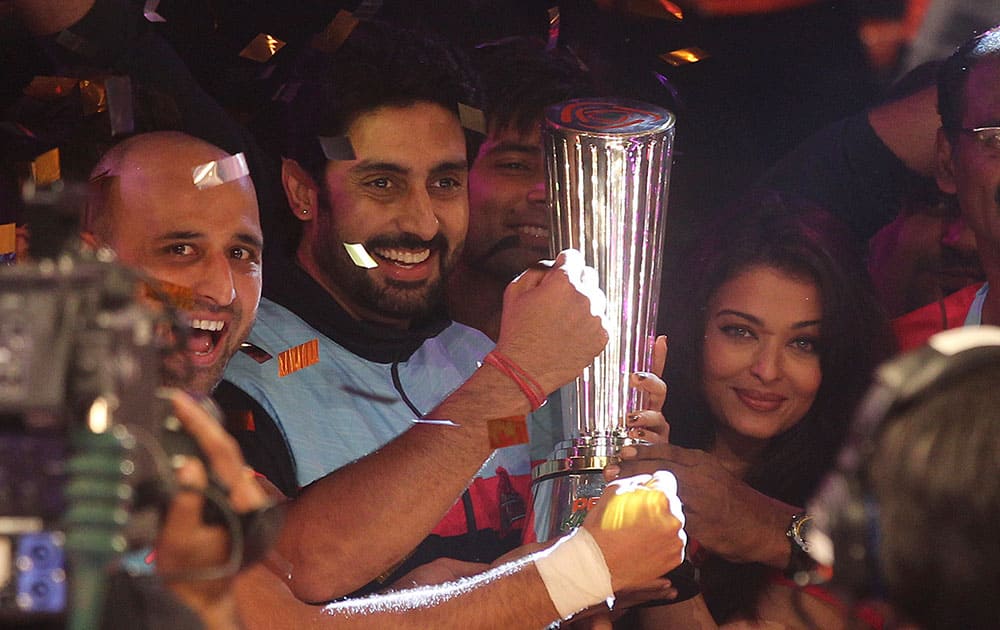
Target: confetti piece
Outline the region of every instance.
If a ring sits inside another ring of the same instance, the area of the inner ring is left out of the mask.
[[[680,6],[667,0],[628,0],[626,7],[626,12],[634,15],[662,19],[675,20],[679,21],[683,20],[683,12]]]
[[[260,33],[239,53],[239,56],[262,63],[269,61],[272,57],[287,44],[283,41],[278,39],[268,34]]]
[[[439,419],[419,418],[415,418],[410,421],[415,424],[424,424],[440,426],[444,426],[459,427],[460,425],[450,420]]]
[[[274,358],[267,352],[261,348],[249,342],[243,342],[240,346],[240,351],[256,361],[257,363],[262,364]]]
[[[157,13],[157,10],[161,0],[146,0],[143,11],[143,15],[147,21],[155,23],[162,23],[167,21],[162,16]]]
[[[658,0],[658,5],[662,6],[670,15],[678,20],[683,20],[684,16],[682,8],[678,5],[672,2],[665,0]]]
[[[551,51],[557,49],[560,30],[560,10],[558,6],[554,6],[548,9],[549,22],[548,35],[546,46],[546,51]]]
[[[254,432],[256,429],[255,417],[251,410],[233,410],[225,415],[225,425],[228,431],[239,431]]]
[[[104,83],[107,103],[107,109],[110,121],[111,131],[113,136],[132,133],[135,127],[134,121],[131,82],[129,76],[117,76],[107,78]]]
[[[47,186],[61,180],[61,173],[59,151],[57,147],[43,153],[30,162],[22,165],[22,171],[25,178],[31,181],[37,187]]]
[[[197,189],[202,190],[223,184],[249,175],[249,171],[244,154],[241,152],[226,158],[199,165],[192,169],[192,180]]]
[[[378,267],[378,263],[374,259],[367,251],[363,244],[359,243],[352,244],[348,243],[344,243],[345,248],[355,265],[362,268],[369,269]]]
[[[485,116],[482,110],[466,105],[462,103],[458,103],[458,111],[460,122],[463,128],[483,135],[487,135],[487,128]]]
[[[16,250],[16,224],[11,223],[0,224],[0,262],[4,261],[6,257],[11,257]]]
[[[278,376],[283,377],[313,365],[319,362],[318,339],[313,340],[281,352],[278,356]]]
[[[104,83],[98,80],[83,79],[79,81],[79,85],[83,109],[85,115],[90,115],[106,111],[108,106],[107,99],[107,94]]]
[[[313,39],[311,43],[312,48],[327,53],[334,53],[349,37],[360,21],[346,10],[340,10],[323,32],[316,35]]]
[[[335,136],[327,137],[319,136],[318,139],[324,154],[327,160],[340,161],[354,160],[357,159],[349,137],[345,136]]]
[[[490,443],[491,447],[495,449],[520,444],[524,444],[529,442],[529,438],[526,420],[525,416],[512,416],[510,417],[500,418],[488,420],[487,425]]]
[[[654,71],[652,73],[654,77],[670,94],[675,107],[680,108],[684,108],[684,101],[681,97],[679,92],[666,76]]]
[[[658,58],[672,66],[677,67],[698,62],[711,57],[706,51],[697,47],[690,47],[672,51],[658,55]]]

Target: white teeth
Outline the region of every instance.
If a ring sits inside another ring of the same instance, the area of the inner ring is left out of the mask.
[[[224,321],[217,320],[197,319],[193,319],[191,322],[191,327],[197,329],[213,332],[221,331],[225,325]]]
[[[549,230],[545,228],[527,225],[522,225],[517,227],[517,231],[531,237],[542,238],[547,238],[549,235]]]
[[[416,264],[421,263],[428,259],[431,253],[429,249],[421,250],[417,252],[397,249],[388,249],[384,250],[376,250],[376,253],[381,257],[397,263],[408,264]]]

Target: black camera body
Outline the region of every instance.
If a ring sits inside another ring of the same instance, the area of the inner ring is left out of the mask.
[[[190,366],[183,357],[188,329],[178,314],[188,299],[174,288],[143,277],[116,262],[111,251],[86,251],[79,244],[79,213],[90,192],[86,186],[59,183],[54,189],[32,193],[29,208],[32,262],[0,267],[0,627],[35,627],[98,627],[109,566],[127,550],[138,552],[120,563],[132,570],[153,571],[143,559],[153,545],[165,507],[178,488],[173,472],[177,456],[204,457],[193,438],[185,432],[160,390],[162,383],[186,383]],[[226,565],[178,574],[186,579],[217,579],[261,558],[280,529],[280,512],[266,507],[236,515],[228,504],[226,489],[210,474],[202,515],[203,523],[228,528],[232,555]],[[205,411],[222,416],[208,400]]]
[[[76,254],[67,254],[33,263],[0,268],[0,620],[64,614],[68,604],[68,570],[64,545],[75,528],[106,528],[121,520],[119,532],[110,534],[111,551],[126,546],[126,537],[138,532],[125,530],[122,515],[131,512],[137,488],[170,474],[163,470],[164,454],[149,452],[163,449],[161,438],[170,409],[156,394],[160,383],[162,352],[157,337],[158,317],[137,299],[141,285],[135,275],[112,261]],[[92,446],[101,437],[114,448],[95,451]]]

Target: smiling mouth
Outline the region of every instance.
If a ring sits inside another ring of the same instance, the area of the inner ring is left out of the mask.
[[[737,396],[743,404],[756,411],[763,412],[773,411],[779,408],[785,400],[785,397],[780,395],[753,391],[738,388],[734,390]]]
[[[420,264],[428,260],[432,253],[431,249],[427,248],[416,250],[412,250],[396,248],[372,249],[372,253],[379,258],[394,264],[406,267]]]
[[[187,349],[196,356],[202,357],[210,355],[218,345],[226,325],[226,321],[211,319],[192,319],[187,342]]]

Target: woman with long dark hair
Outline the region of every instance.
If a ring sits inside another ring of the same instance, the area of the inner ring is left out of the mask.
[[[893,352],[894,344],[888,322],[876,300],[860,254],[850,234],[831,215],[800,200],[767,192],[742,201],[714,223],[688,259],[691,275],[665,308],[669,322],[670,355],[665,373],[669,391],[665,408],[671,444],[624,450],[622,468],[628,471],[664,468],[675,473],[688,519],[687,525],[705,604],[717,623],[760,620],[803,626],[796,608],[804,606],[817,620],[841,618],[843,613],[822,598],[797,598],[794,583],[782,580],[783,571],[796,569],[795,537],[808,518],[801,509],[831,466],[847,432],[852,412],[866,390],[874,367]],[[688,604],[645,609],[648,627],[667,627]]]

